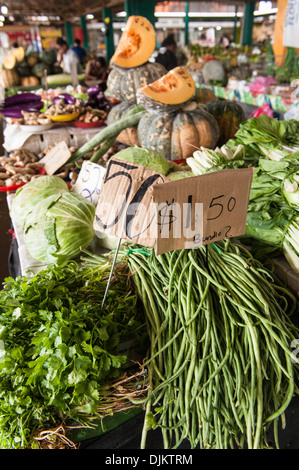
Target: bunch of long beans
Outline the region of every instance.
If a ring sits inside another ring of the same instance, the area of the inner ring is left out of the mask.
[[[228,240],[197,249],[176,251],[157,256],[151,251],[129,250],[128,263],[133,275],[136,287],[145,307],[148,331],[151,343],[146,364],[149,370],[150,390],[144,403],[146,407],[146,417],[140,446],[145,449],[148,430],[156,426],[161,428],[164,448],[177,448],[186,438],[192,447],[223,449],[232,448],[243,448],[258,449],[268,447],[267,433],[270,423],[274,423],[274,445],[278,448],[278,424],[297,389],[298,364],[292,360],[291,341],[299,336],[299,331],[290,318],[297,308],[297,301],[291,292],[282,285],[270,270],[265,269],[246,249]]]

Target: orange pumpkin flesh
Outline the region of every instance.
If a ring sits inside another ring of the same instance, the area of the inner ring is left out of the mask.
[[[155,30],[151,23],[145,18],[141,16],[134,15],[129,17],[115,52],[111,59],[110,63],[124,68],[131,68],[139,66],[147,62],[149,58],[155,50],[156,40]]]
[[[165,104],[177,104],[184,103],[193,97],[195,92],[195,84],[193,79],[190,74],[180,67],[176,67],[160,78],[151,84],[149,84],[144,87],[139,89],[139,92],[152,100]]]

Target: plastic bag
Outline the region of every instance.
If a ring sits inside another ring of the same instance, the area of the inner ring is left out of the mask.
[[[257,117],[263,114],[269,117],[274,118],[275,116],[275,114],[271,107],[268,103],[267,103],[262,106],[258,108],[251,113],[250,118]]]

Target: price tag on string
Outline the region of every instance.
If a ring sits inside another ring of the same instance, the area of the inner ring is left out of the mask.
[[[245,233],[249,195],[253,177],[254,168],[216,171],[202,175],[153,187],[153,201],[156,206],[157,222],[156,254],[160,254],[170,251],[187,248],[196,248],[225,238],[229,238],[246,234]]]
[[[106,168],[92,162],[86,160],[82,164],[82,166],[76,182],[73,187],[73,191],[80,195],[84,197],[88,200],[95,206],[97,205],[100,191],[106,171]]]

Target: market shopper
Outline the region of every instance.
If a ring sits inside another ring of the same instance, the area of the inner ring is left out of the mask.
[[[80,65],[83,66],[87,61],[87,54],[85,49],[81,46],[81,42],[80,39],[76,38],[74,41],[74,45],[72,48],[72,49],[78,56],[80,61]]]
[[[72,64],[75,64],[76,69],[79,74],[81,70],[80,65],[80,61],[78,55],[70,48],[69,47],[66,41],[62,38],[58,38],[57,41],[58,50],[57,59],[59,65],[63,64],[64,73],[71,74],[72,70]]]
[[[173,36],[169,35],[164,39],[158,52],[158,54],[155,59],[155,62],[157,62],[163,65],[166,69],[168,71],[174,68],[178,65],[178,62],[176,54],[177,46],[176,42]]]

